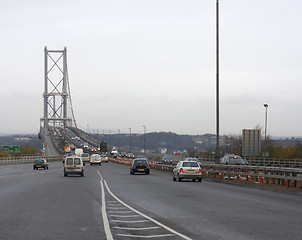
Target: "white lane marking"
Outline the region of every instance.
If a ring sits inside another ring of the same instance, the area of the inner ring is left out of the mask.
[[[99,171],[97,169],[97,172],[99,176],[101,181],[103,181],[103,179]]]
[[[116,214],[130,213],[132,213],[132,211],[113,211],[109,210],[108,212]]]
[[[144,220],[130,221],[116,220],[110,220],[113,222],[128,223],[137,223],[150,222],[149,220]]]
[[[159,226],[151,227],[136,228],[122,227],[120,227],[116,226],[118,227],[114,227],[112,228],[127,230],[135,230],[133,231],[148,230],[158,229],[160,228]]]
[[[154,219],[153,219],[131,207],[115,196],[111,191],[108,186],[106,181],[104,181],[107,190],[111,195],[113,197],[119,202],[131,210],[140,215],[156,224],[161,227],[176,235],[177,235],[182,238],[188,240],[192,240],[192,239],[178,232],[163,224]]]
[[[113,238],[109,224],[109,223],[106,211],[106,210],[105,193],[103,183],[101,179],[100,184],[101,184],[102,200],[102,214],[104,225],[104,229],[106,234],[107,240],[113,240]]]
[[[175,236],[175,234],[169,234],[155,235],[147,236],[139,235],[123,234],[118,234],[116,235],[125,237],[140,238],[155,238],[166,237]]]
[[[122,218],[129,217],[140,217],[140,215],[122,215],[124,216],[118,215],[109,215],[112,217],[118,217]]]
[[[117,207],[119,208],[113,207],[108,207],[108,209],[121,210],[125,209],[125,207]],[[132,212],[132,211],[131,210],[131,212]]]

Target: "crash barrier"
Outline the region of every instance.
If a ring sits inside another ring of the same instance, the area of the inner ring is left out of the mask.
[[[255,184],[263,186],[267,186],[275,188],[287,189],[302,191],[302,169],[296,168],[288,168],[274,167],[258,166],[236,165],[210,164],[203,163],[202,162],[201,166],[203,173],[203,177],[215,180],[220,182],[224,181],[230,181],[245,184]],[[150,167],[151,169],[163,171],[172,173],[172,172],[176,164],[163,164],[153,159],[149,159]],[[116,158],[110,157],[109,156],[109,161],[125,165],[131,165],[133,159]]]
[[[25,156],[15,157],[1,157],[0,160],[0,165],[7,165],[26,164],[31,164],[36,159],[45,159],[49,162],[60,161],[64,158],[60,155],[61,156],[52,156],[34,155],[23,155]]]

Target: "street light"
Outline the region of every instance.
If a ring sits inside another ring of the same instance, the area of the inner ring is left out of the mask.
[[[118,129],[119,133],[119,153],[120,151],[120,129]]]
[[[267,112],[268,104],[264,104],[265,110],[266,110],[265,113],[265,141],[267,138]]]
[[[143,126],[144,130],[144,152],[146,155],[146,126]]]
[[[130,154],[131,152],[131,128],[129,128],[130,132]]]

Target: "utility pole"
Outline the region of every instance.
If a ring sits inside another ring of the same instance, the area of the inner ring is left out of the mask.
[[[220,157],[219,138],[219,0],[217,0],[216,5],[216,154],[215,159],[216,157],[216,163],[219,163],[220,161]]]

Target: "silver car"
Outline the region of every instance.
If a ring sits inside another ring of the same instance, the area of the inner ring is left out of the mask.
[[[176,181],[177,178],[179,182],[180,181],[183,179],[191,179],[194,181],[198,180],[200,183],[202,180],[202,170],[200,166],[197,162],[193,161],[180,161],[175,167],[173,170],[173,181]]]
[[[241,165],[247,165],[248,163],[247,161],[241,158],[242,157],[234,154],[225,154],[223,158],[220,159],[220,163],[222,164],[226,164]]]

